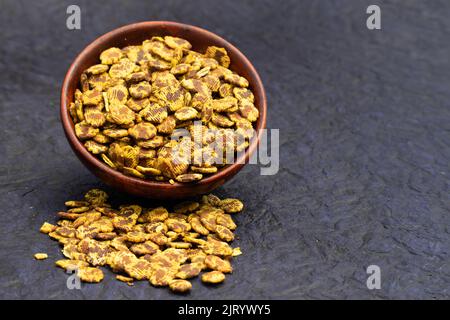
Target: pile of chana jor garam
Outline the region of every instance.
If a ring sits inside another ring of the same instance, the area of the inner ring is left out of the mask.
[[[200,180],[206,175],[214,174],[223,166],[234,160],[228,154],[241,152],[247,148],[254,133],[254,124],[259,116],[248,80],[229,69],[230,58],[224,48],[209,46],[203,54],[192,50],[191,44],[186,40],[170,36],[147,39],[142,44],[119,48],[109,48],[100,54],[99,63],[90,67],[83,72],[80,79],[80,88],[75,91],[74,102],[70,104],[69,111],[75,125],[75,132],[87,150],[98,157],[110,167],[132,177],[161,181],[186,183]],[[175,158],[173,150],[183,149],[184,161]]]
[[[104,275],[101,267],[108,267],[116,274],[116,279],[132,285],[135,280],[147,280],[154,286],[168,286],[173,292],[188,292],[192,287],[190,279],[200,275],[202,282],[213,284],[225,281],[225,274],[232,273],[231,258],[241,254],[240,248],[232,248],[228,243],[233,241],[236,225],[230,215],[243,210],[243,203],[237,199],[221,199],[211,194],[202,196],[199,202],[187,201],[176,204],[170,211],[164,207],[144,208],[138,205],[122,205],[115,209],[108,202],[108,196],[103,190],[93,189],[86,193],[82,201],[66,201],[67,211],[57,213],[60,219],[55,225],[45,222],[39,230],[62,244],[62,254],[67,258],[56,261],[56,265],[64,269],[75,271],[81,281],[93,283],[102,281]],[[34,256],[38,260],[47,258],[47,254],[39,253]]]

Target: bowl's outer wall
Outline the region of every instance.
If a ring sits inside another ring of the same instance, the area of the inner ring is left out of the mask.
[[[245,155],[245,163],[256,149],[262,133],[259,129],[265,128],[266,118],[266,99],[264,89],[258,74],[246,57],[236,48],[220,37],[203,29],[187,25],[171,22],[155,21],[137,23],[116,29],[98,38],[84,49],[73,62],[66,75],[61,91],[61,117],[65,133],[72,148],[77,156],[87,168],[107,184],[124,192],[143,197],[169,199],[186,198],[210,192],[224,183],[231,178],[244,166],[241,162],[227,166],[214,175],[205,178],[198,182],[190,184],[174,184],[146,181],[126,176],[117,171],[110,168],[101,161],[89,153],[75,135],[73,122],[68,111],[68,106],[73,100],[75,90],[78,86],[80,77],[83,71],[90,66],[99,63],[99,56],[102,51],[111,47],[117,47],[121,48],[130,45],[136,45],[153,36],[170,35],[187,39],[192,44],[193,50],[204,52],[208,46],[213,45],[226,48],[231,60],[230,69],[247,78],[255,97],[255,106],[259,109],[260,117],[256,124],[257,136],[252,140]]]

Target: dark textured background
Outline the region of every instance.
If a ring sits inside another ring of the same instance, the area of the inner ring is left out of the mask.
[[[245,213],[237,216],[239,241],[244,254],[235,260],[235,272],[218,288],[205,287],[196,279],[190,298],[270,298],[274,299],[323,298],[450,298],[450,219],[449,212],[450,106],[450,40],[450,1],[374,1],[382,8],[382,31],[370,31],[365,27],[366,9],[371,1],[13,1],[0,1],[0,298],[93,299],[97,298],[144,299],[178,298],[165,289],[156,289],[144,281],[130,287],[115,280],[109,271],[101,285],[83,285],[82,290],[66,290],[67,274],[52,265],[60,256],[58,245],[37,231],[44,220],[55,221],[55,212],[62,209],[64,200],[81,197],[90,187],[105,187],[76,160],[64,136],[58,115],[60,86],[69,64],[83,47],[98,36],[121,25],[144,20],[172,20],[198,25],[221,35],[239,47],[255,65],[265,84],[268,97],[268,128],[280,128],[280,172],[275,176],[260,176],[258,166],[248,166],[230,182],[217,191],[220,196],[241,197],[246,203]],[[68,31],[65,26],[67,4],[78,3],[82,10],[82,31]],[[382,272],[382,289],[371,291],[366,288],[366,267],[371,264],[380,265]],[[40,263],[33,259],[34,252],[47,252],[51,258]]]

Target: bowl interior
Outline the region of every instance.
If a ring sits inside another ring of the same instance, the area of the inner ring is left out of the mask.
[[[108,184],[117,186],[118,181],[121,185],[128,184],[142,188],[146,186],[151,188],[160,187],[167,189],[186,189],[195,186],[200,190],[202,185],[205,191],[205,186],[209,185],[214,188],[222,184],[242,168],[243,163],[247,161],[256,148],[262,133],[260,129],[265,128],[266,116],[266,101],[264,89],[258,74],[250,62],[239,50],[222,38],[210,32],[200,28],[179,23],[160,21],[132,24],[116,29],[98,38],[84,49],[73,62],[67,73],[62,87],[61,98],[61,116],[65,132],[69,142],[77,155],[87,167]],[[217,173],[192,184],[186,184],[176,183],[172,185],[166,182],[157,182],[139,179],[127,176],[118,171],[112,169],[87,151],[75,135],[73,122],[67,108],[74,98],[74,93],[79,84],[79,80],[83,71],[92,65],[99,63],[99,56],[101,52],[111,47],[123,48],[129,45],[137,45],[154,36],[164,36],[166,35],[180,37],[189,41],[195,51],[204,52],[208,46],[212,45],[225,48],[231,60],[230,69],[245,77],[249,82],[255,97],[255,105],[259,110],[260,115],[255,127],[257,134],[251,141],[248,149],[235,164],[227,165]],[[127,187],[125,191],[141,195],[141,191],[137,193]]]

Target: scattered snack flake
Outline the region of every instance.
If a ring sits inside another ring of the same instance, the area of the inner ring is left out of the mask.
[[[191,282],[190,282],[186,280],[181,280],[175,279],[177,280],[172,280],[169,284],[169,288],[173,291],[179,293],[183,293],[187,292],[191,290],[192,286]]]
[[[48,258],[48,255],[45,253],[36,253],[34,256],[35,259],[38,260],[43,260]]]
[[[45,223],[41,226],[40,231],[41,232],[47,234],[52,233],[50,232],[56,231],[54,230],[58,227],[47,222],[43,222]]]
[[[97,268],[91,267],[79,267],[77,271],[77,275],[79,276],[81,281],[91,283],[97,283],[103,280],[104,275],[103,274],[102,270]]]
[[[134,285],[134,278],[129,277],[121,275],[116,275],[116,279],[118,280],[126,283],[130,286]]]
[[[222,272],[218,271],[209,271],[211,272],[204,273],[201,278],[202,281],[206,283],[216,284],[219,283],[223,282],[225,280],[225,276]]]
[[[74,92],[74,100],[69,107],[69,112],[75,124],[75,133],[87,150],[112,168],[132,177],[170,183],[193,183],[217,172],[224,166],[233,162],[247,147],[254,134],[254,125],[260,116],[255,104],[255,98],[247,79],[228,69],[231,61],[226,49],[214,46],[207,47],[204,53],[195,52],[187,40],[170,36],[151,38],[138,45],[121,48],[108,48],[100,54],[97,63],[87,68],[80,76],[80,87]],[[83,211],[87,201],[68,202],[66,206]],[[226,212],[236,211],[236,203],[223,203]]]
[[[232,273],[233,269],[231,263],[233,257],[241,254],[240,247],[232,248],[227,242],[233,242],[236,225],[230,214],[242,210],[244,204],[238,199],[221,199],[211,194],[203,196],[200,201],[186,201],[175,204],[171,209],[163,207],[145,208],[138,205],[124,205],[114,208],[108,203],[108,194],[98,188],[88,191],[82,201],[66,201],[67,212],[60,212],[56,215],[61,219],[54,225],[45,221],[40,230],[62,245],[62,253],[66,258],[55,261],[55,265],[65,270],[76,270],[82,282],[99,283],[104,277],[101,267],[108,267],[116,274],[116,279],[132,286],[136,280],[144,280],[157,287],[167,287],[175,293],[186,293],[193,287],[189,280],[200,275],[203,282],[212,284],[224,282],[226,273]],[[36,253],[35,258],[39,260],[49,257],[44,253]]]

